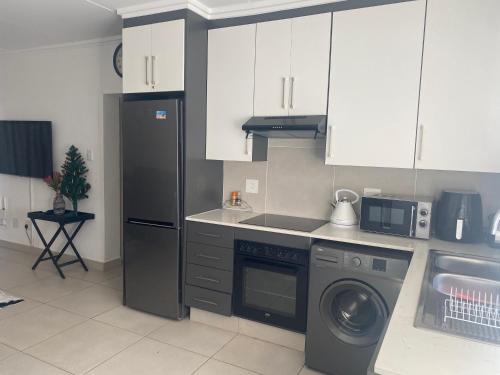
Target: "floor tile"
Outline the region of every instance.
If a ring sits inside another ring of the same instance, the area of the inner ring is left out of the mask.
[[[165,325],[160,328],[149,335],[149,337],[160,341],[169,344],[208,356],[211,356],[218,351],[236,335],[235,333],[188,320],[176,321],[168,320]]]
[[[26,353],[65,370],[75,374],[82,374],[115,355],[140,339],[142,337],[129,332],[101,323],[90,320],[63,332],[27,350]]]
[[[91,283],[82,280],[70,278],[63,279],[57,276],[52,276],[33,283],[18,287],[12,288],[9,290],[15,295],[29,298],[44,303],[57,298],[64,296],[95,285]]]
[[[297,374],[304,364],[304,353],[295,350],[272,344],[241,335],[239,335],[214,356],[213,358],[266,375],[284,375]]]
[[[128,330],[143,336],[147,335],[167,323],[166,319],[153,315],[134,310],[124,306],[120,306],[94,318],[95,320],[110,324],[117,327]]]
[[[37,258],[36,255],[23,252],[0,247],[0,259],[9,262],[32,266],[35,262]]]
[[[122,294],[117,290],[99,285],[94,286],[80,291],[54,300],[49,302],[50,305],[61,308],[65,310],[89,317],[91,318],[110,310],[122,304]]]
[[[18,353],[18,351],[3,344],[0,344],[0,361],[1,361],[10,356],[16,353]]]
[[[110,287],[121,291],[122,289],[123,291],[123,278],[120,274],[120,276],[112,278],[113,279],[106,280],[100,283],[102,285]]]
[[[0,362],[0,374],[5,375],[68,375],[68,373],[23,353],[19,353],[6,359],[6,360]]]
[[[208,358],[185,350],[145,338],[125,350],[90,372],[86,375],[136,375],[140,374],[155,375],[187,375],[191,374],[203,364]]]
[[[208,360],[201,368],[194,373],[194,375],[220,375],[222,374],[227,375],[257,375],[257,373],[238,367],[225,363],[212,359]]]
[[[3,289],[9,289],[18,286],[29,284],[54,275],[52,273],[47,271],[41,270],[31,270],[31,267],[11,262],[7,262],[3,260],[0,260],[0,284]]]
[[[326,375],[320,372],[315,371],[304,366],[302,370],[300,371],[298,375]]]
[[[0,321],[17,316],[18,315],[33,309],[41,305],[41,303],[36,301],[31,300],[23,297],[23,301],[16,304],[10,305],[1,309],[0,310]],[[10,290],[6,290],[9,294],[12,293]]]
[[[305,335],[268,325],[244,319],[240,319],[239,324],[239,333],[248,336],[279,345],[280,345],[303,352],[305,347]]]
[[[81,279],[86,281],[98,283],[120,276],[122,273],[122,267],[116,267],[112,269],[104,271],[100,271],[92,269],[89,269],[89,271],[85,271],[79,263],[72,265],[64,268],[65,275],[75,278]]]
[[[0,321],[0,342],[4,343],[19,350],[23,350],[44,340],[60,332],[84,321],[86,319],[78,315],[45,305],[42,305],[34,309],[11,318]]]

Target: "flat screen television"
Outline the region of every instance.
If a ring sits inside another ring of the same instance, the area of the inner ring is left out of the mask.
[[[0,173],[7,174],[30,177],[41,178],[51,175],[53,170],[52,147],[52,123],[49,121],[4,121],[0,120]]]

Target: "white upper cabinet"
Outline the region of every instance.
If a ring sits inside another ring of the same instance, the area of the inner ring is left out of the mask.
[[[261,23],[257,24],[255,78],[255,116],[261,116],[275,115],[274,116],[326,114],[327,104],[330,40],[331,13]]]
[[[289,115],[313,115],[326,114],[328,95],[328,78],[329,74],[331,18],[330,13],[292,19],[291,67],[290,74],[290,82]]]
[[[413,168],[415,147],[422,51],[425,16],[425,0],[420,0],[387,5],[333,13],[331,66],[326,157],[326,164],[380,167]]]
[[[417,146],[416,168],[465,171],[492,172],[500,172],[500,1],[496,0],[463,1],[451,0],[429,0],[428,6],[423,65],[419,128],[419,138]]]
[[[185,20],[172,21],[123,29],[123,93],[137,93],[159,91],[184,91],[184,46]]]
[[[208,35],[208,67],[207,90],[207,122],[206,159],[246,161],[252,161],[252,139],[246,139],[242,126],[253,114],[254,73],[256,24],[209,30]]]
[[[152,85],[154,91],[180,91],[184,90],[184,70],[185,42],[185,22],[183,19],[174,21],[152,24]]]
[[[138,93],[151,91],[150,71],[151,65],[151,25],[128,28],[124,28],[122,37],[123,39],[123,89],[124,93]]]
[[[288,19],[276,21],[266,22],[257,24],[257,35],[256,39],[257,53],[255,64],[255,102],[254,111],[256,116],[283,116],[288,115],[289,89],[290,65],[291,39],[291,27],[292,21]]]

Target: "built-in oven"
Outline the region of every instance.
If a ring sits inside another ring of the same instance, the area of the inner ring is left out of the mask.
[[[309,249],[303,249],[245,240],[235,240],[235,258],[233,296],[233,311],[235,315],[253,320],[303,333],[306,331],[309,257]]]
[[[415,238],[429,239],[431,232],[431,222],[433,203],[432,199],[428,198],[398,197],[392,196],[377,195],[362,198],[361,208],[360,229],[373,232],[403,236]]]

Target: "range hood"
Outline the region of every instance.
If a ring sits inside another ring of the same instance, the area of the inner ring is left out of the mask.
[[[247,133],[247,137],[251,134],[268,138],[324,138],[326,133],[326,115],[313,115],[311,116],[280,116],[258,117],[252,117],[242,126],[242,130]]]

